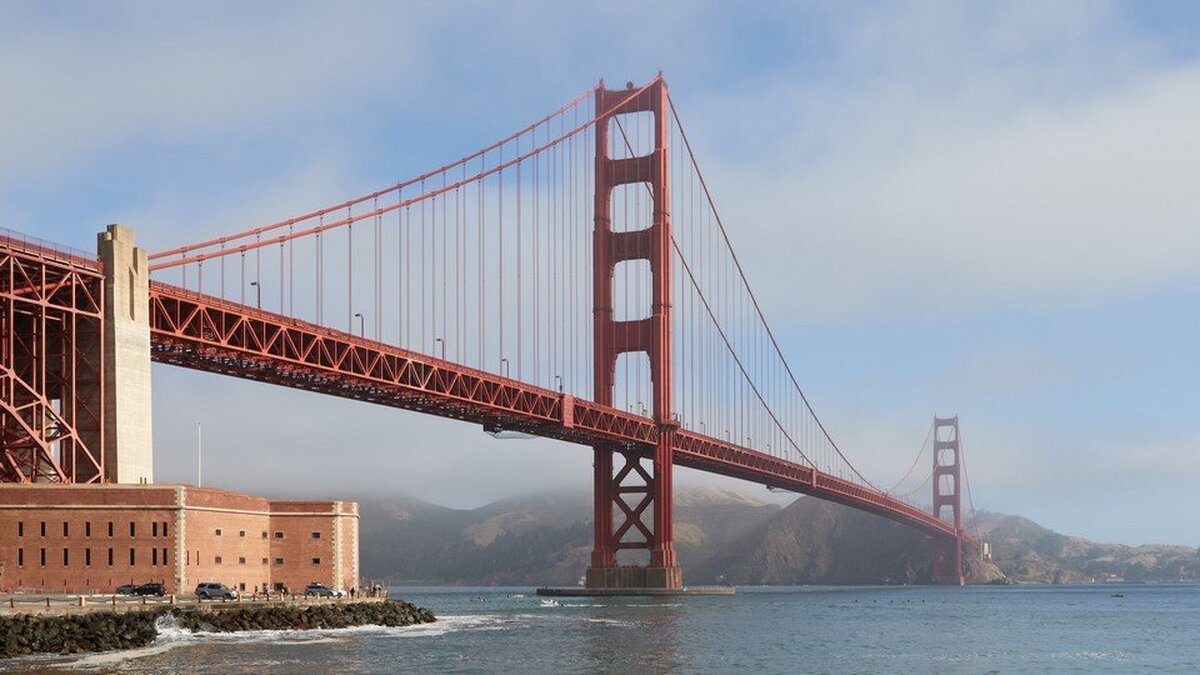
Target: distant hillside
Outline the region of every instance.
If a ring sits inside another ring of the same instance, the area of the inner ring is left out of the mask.
[[[474,510],[454,510],[407,497],[360,502],[360,566],[364,576],[385,577],[412,583],[501,585],[505,584],[574,583],[587,563],[591,538],[590,500],[580,495],[547,494],[502,500]]]
[[[992,543],[993,559],[1009,578],[1020,582],[1081,583],[1116,578],[1134,582],[1200,581],[1200,550],[1189,546],[1169,545],[1153,545],[1133,546],[1095,543],[1082,538],[1058,534],[1027,519],[1017,516],[980,512],[978,516],[978,525],[983,538]]]
[[[360,501],[361,565],[363,574],[416,583],[477,584],[575,584],[588,565],[592,542],[591,497],[581,493],[548,493],[505,499],[473,510],[454,510],[406,497]],[[780,508],[738,493],[719,490],[692,490],[677,494],[675,531],[677,554],[686,568],[699,563],[713,551],[727,549],[734,541],[778,513]]]
[[[692,578],[703,580],[723,576],[728,583],[783,585],[806,584],[873,584],[918,583],[929,580],[930,540],[913,529],[865,512],[811,498],[800,498],[765,522],[744,533],[734,545],[712,553],[693,568],[686,569]],[[968,559],[968,575],[973,583],[987,583],[1003,578],[1003,574],[992,565]]]
[[[877,516],[811,498],[800,498],[783,509],[741,492],[709,489],[680,491],[676,498],[676,549],[690,583],[779,584],[852,584],[921,583],[929,577],[929,539],[916,531]],[[590,495],[575,493],[546,493],[506,499],[472,510],[451,509],[406,497],[361,500],[361,567],[363,575],[408,583],[504,585],[574,584],[587,568],[592,540]],[[1200,580],[1200,556],[1195,548],[1179,546],[1126,546],[1095,543],[1055,533],[1021,517],[980,513],[978,523],[984,538],[992,544],[993,562],[967,559],[969,582],[1084,582],[1113,576],[1132,581]]]

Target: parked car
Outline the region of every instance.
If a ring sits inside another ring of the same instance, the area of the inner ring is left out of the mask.
[[[238,596],[238,591],[230,588],[221,583],[211,582],[203,582],[198,584],[195,590],[195,594],[198,598],[205,599],[236,599]]]
[[[125,584],[120,586],[115,590],[115,594],[120,595],[132,595],[139,585],[133,584]]]
[[[147,583],[138,586],[132,590],[132,595],[145,596],[155,596],[162,597],[165,593],[165,588],[163,584],[159,583]]]
[[[329,597],[341,597],[345,595],[345,592],[339,589],[333,589],[323,584],[317,583],[310,583],[304,588],[304,596]]]

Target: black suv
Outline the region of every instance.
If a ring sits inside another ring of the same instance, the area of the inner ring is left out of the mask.
[[[165,589],[162,583],[145,583],[133,589],[132,594],[139,596],[156,596],[160,597],[165,595]]]

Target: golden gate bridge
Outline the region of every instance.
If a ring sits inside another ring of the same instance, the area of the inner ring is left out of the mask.
[[[679,588],[684,585],[672,542],[672,471],[678,465],[788,490],[862,509],[908,525],[930,537],[932,581],[963,584],[963,551],[979,545],[964,529],[962,494],[966,478],[957,418],[937,418],[905,478],[884,489],[857,470],[814,412],[761,308],[662,74],[643,86],[609,90],[602,81],[550,114],[485,148],[408,180],[299,216],[149,254],[148,317],[151,357],[158,362],[380,404],[585,446],[593,453],[595,531],[588,588]],[[101,338],[115,311],[102,261],[12,232],[0,239],[0,378],[0,480],[14,482],[114,482],[112,456],[118,452],[102,412],[108,376]]]

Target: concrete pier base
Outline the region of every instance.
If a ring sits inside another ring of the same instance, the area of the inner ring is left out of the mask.
[[[589,567],[586,572],[585,586],[590,589],[678,589],[683,587],[682,572],[680,567],[610,566],[612,567]]]

